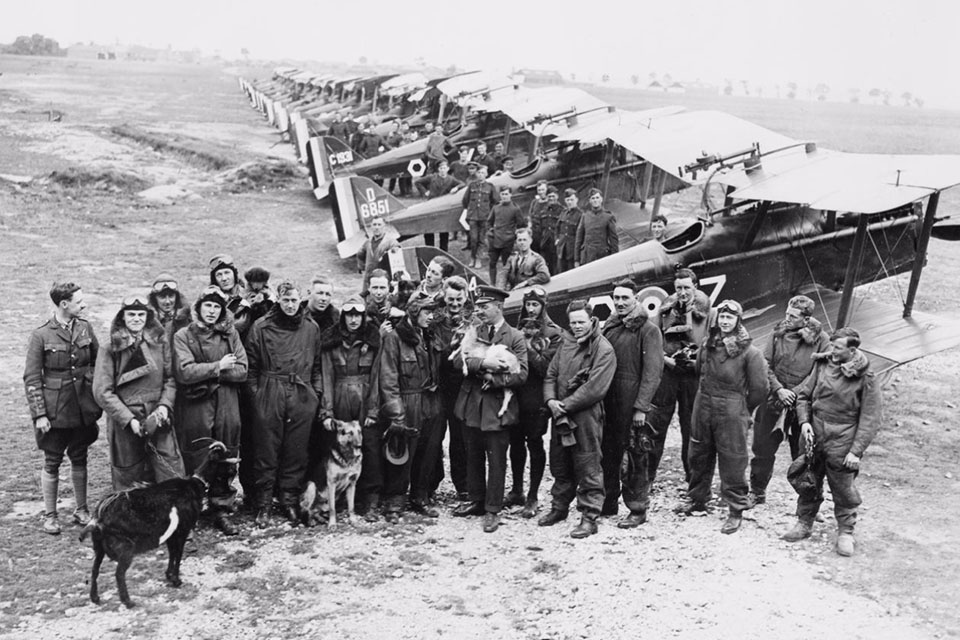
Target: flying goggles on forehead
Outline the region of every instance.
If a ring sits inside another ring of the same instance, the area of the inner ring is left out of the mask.
[[[741,305],[737,302],[733,300],[723,300],[717,307],[717,313],[729,313],[737,316],[741,316],[743,311]]]
[[[160,293],[165,291],[169,291],[176,292],[178,289],[178,283],[175,281],[161,281],[154,283],[152,288],[153,292]]]
[[[123,310],[149,310],[148,300],[145,296],[138,294],[124,298],[121,306]]]

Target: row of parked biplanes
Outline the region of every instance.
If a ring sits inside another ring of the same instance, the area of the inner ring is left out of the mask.
[[[957,240],[957,224],[937,211],[941,192],[960,183],[960,155],[887,155],[848,153],[821,148],[815,142],[793,139],[724,113],[672,107],[626,112],[572,87],[529,88],[509,77],[479,71],[431,80],[419,73],[348,77],[279,68],[269,81],[239,80],[252,105],[292,143],[300,160],[309,166],[315,197],[331,201],[341,258],[353,255],[365,240],[365,221],[372,215],[381,215],[401,238],[424,236],[426,243],[388,256],[384,267],[420,275],[433,255],[448,255],[468,279],[483,280],[446,252],[449,234],[458,231],[462,194],[451,194],[413,203],[403,202],[381,186],[389,180],[420,177],[424,171],[425,137],[364,159],[343,140],[329,135],[334,120],[369,124],[383,137],[405,122],[412,131],[437,122],[454,146],[502,142],[517,168],[489,178],[495,185],[510,185],[521,208],[532,198],[538,181],[584,192],[598,186],[620,224],[620,252],[553,277],[547,285],[550,314],[559,320],[571,298],[589,298],[601,320],[612,310],[611,283],[627,275],[642,287],[638,297],[653,316],[666,296],[678,265],[693,268],[713,302],[730,297],[744,304],[746,324],[759,340],[781,319],[789,296],[803,292],[819,301],[819,317],[830,329],[853,324],[860,332],[877,371],[888,371],[899,364],[960,344],[960,322],[913,311],[930,237]],[[699,209],[670,217],[666,239],[650,240],[649,223],[660,212],[663,195],[685,189],[702,192]],[[854,295],[856,287],[909,271],[911,275],[900,308]],[[519,312],[521,290],[507,299],[507,315]]]

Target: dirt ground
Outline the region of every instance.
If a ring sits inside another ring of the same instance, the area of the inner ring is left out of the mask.
[[[579,542],[566,536],[574,521],[548,529],[510,514],[497,534],[483,534],[476,519],[452,519],[452,487],[443,484],[444,511],[437,521],[409,515],[397,526],[356,522],[336,529],[254,529],[245,518],[241,537],[226,540],[204,526],[195,533],[197,551],[183,560],[183,588],[172,590],[162,582],[166,551],[137,558],[128,576],[136,609],[120,606],[109,560],[99,582],[105,603],[94,607],[86,597],[91,551],[69,524],[58,538],[40,532],[39,453],[35,447],[21,380],[26,338],[51,312],[46,290],[55,278],[82,282],[92,323],[102,340],[124,294],[147,289],[156,273],[172,270],[190,295],[205,285],[207,259],[220,251],[305,283],[314,272],[334,275],[340,301],[360,283],[351,262],[338,259],[330,211],[314,201],[305,176],[236,188],[234,172],[211,169],[190,155],[153,149],[111,129],[122,124],[160,136],[178,137],[250,163],[293,162],[292,151],[243,99],[232,68],[0,57],[0,190],[0,327],[0,498],[0,636],[14,638],[564,638],[732,638],[960,638],[956,593],[960,582],[960,434],[955,422],[960,373],[955,350],[899,368],[884,390],[885,426],[866,456],[859,484],[864,500],[853,559],[834,554],[834,525],[829,497],[812,539],[791,546],[778,538],[793,522],[794,497],[780,459],[767,505],[747,513],[743,529],[733,537],[720,535],[721,514],[685,519],[671,513],[683,490],[678,434],[672,429],[648,524],[626,533],[605,518],[598,535]],[[754,120],[761,124],[796,114],[796,131],[829,140],[831,131],[851,132],[842,123],[882,117],[905,151],[925,150],[922,135],[941,144],[957,114],[861,108],[856,119],[844,112],[830,132],[819,124],[833,113],[772,102]],[[960,317],[956,288],[960,261],[951,245],[934,240],[916,308]],[[95,500],[110,489],[104,436],[91,448],[91,494]],[[61,470],[61,515],[74,507],[66,468]],[[906,280],[864,290],[866,295],[893,299]],[[156,200],[137,196],[144,183],[161,189]],[[833,147],[875,150],[867,139]],[[956,210],[957,194],[946,194],[941,212]],[[83,179],[52,181],[54,171]],[[548,500],[549,473],[541,490],[541,502]],[[636,96],[617,96],[629,108]]]

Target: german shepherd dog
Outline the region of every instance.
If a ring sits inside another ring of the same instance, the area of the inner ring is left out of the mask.
[[[361,471],[362,457],[362,434],[359,422],[332,420],[335,438],[330,450],[314,467],[308,470],[308,481],[300,499],[301,512],[307,526],[313,526],[320,521],[322,514],[328,513],[328,527],[333,528],[337,525],[336,508],[337,496],[345,494],[347,505],[347,521],[355,512],[355,494],[357,482]]]

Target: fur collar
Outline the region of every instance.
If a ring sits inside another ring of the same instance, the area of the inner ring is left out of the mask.
[[[719,349],[722,345],[728,357],[732,358],[738,356],[750,346],[752,340],[742,323],[739,323],[736,331],[730,335],[723,337],[719,330],[714,331],[708,341],[708,345],[714,349]]]
[[[606,322],[605,327],[614,327],[622,324],[627,330],[636,331],[640,329],[648,320],[648,315],[643,306],[638,303],[628,315],[622,318],[614,313]]]
[[[279,305],[273,306],[264,317],[269,321],[284,329],[295,330],[299,328],[307,315],[306,311],[302,305],[293,316],[289,316],[283,312]]]
[[[692,316],[697,322],[701,322],[708,318],[710,310],[710,298],[703,292],[696,289],[692,303]],[[660,311],[661,315],[666,315],[675,311],[679,312],[679,302],[676,294],[671,294],[662,303]]]
[[[215,332],[227,335],[234,329],[234,321],[233,314],[228,311],[224,308],[218,321],[211,326],[209,326],[200,319],[199,312],[199,299],[197,304],[195,304],[193,310],[193,325],[199,332]]]
[[[870,364],[869,359],[862,350],[856,349],[850,361],[837,365],[843,375],[848,378],[858,378],[864,376],[867,372]],[[813,354],[814,359],[831,363],[829,359],[830,352],[821,352]]]
[[[121,310],[114,318],[111,324],[110,339],[111,337],[111,349],[114,353],[118,353],[132,346],[136,343],[136,338],[129,331],[126,327],[123,320],[123,313]],[[152,310],[148,312],[147,321],[142,332],[143,339],[151,344],[158,344],[163,337],[164,333],[163,327],[157,320],[155,315]]]
[[[394,325],[394,329],[399,339],[403,342],[411,346],[417,346],[421,340],[420,336],[411,323],[408,317],[405,317]]]
[[[326,350],[333,349],[342,345],[347,348],[360,344],[362,353],[372,349],[376,350],[379,346],[380,341],[379,328],[373,324],[365,320],[359,330],[353,334],[349,334],[346,330],[343,324],[343,315],[337,330],[329,335],[324,337],[322,348]]]

